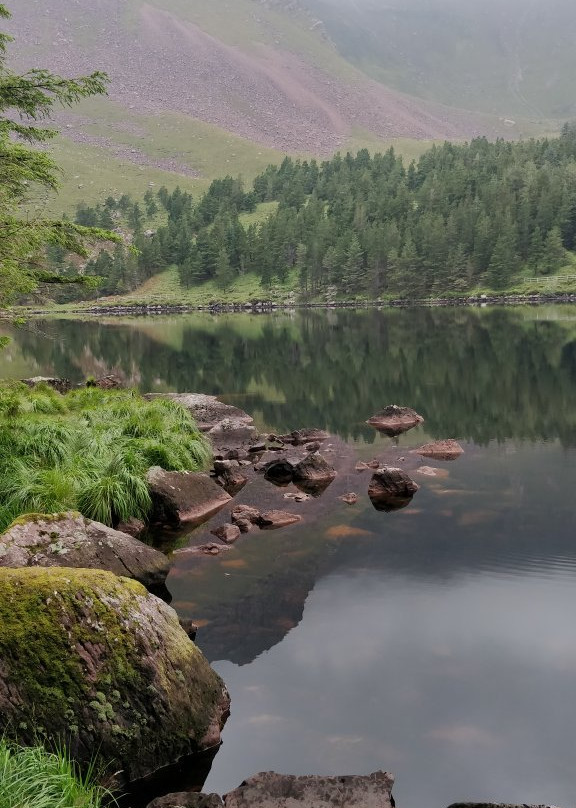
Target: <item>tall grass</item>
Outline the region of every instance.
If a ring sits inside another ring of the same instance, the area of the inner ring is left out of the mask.
[[[92,772],[82,775],[66,753],[61,751],[53,753],[46,751],[42,746],[28,747],[20,747],[11,745],[0,738],[0,808],[100,808],[105,798],[109,806],[110,795],[107,791],[93,782]]]
[[[112,526],[131,517],[145,518],[151,504],[145,477],[149,467],[155,464],[172,471],[195,471],[207,467],[211,457],[210,447],[187,410],[173,401],[160,399],[148,402],[133,391],[103,391],[96,388],[79,389],[62,396],[50,387],[40,385],[32,390],[21,384],[0,384],[0,531],[19,515],[28,512],[56,512],[75,508],[88,517]]]

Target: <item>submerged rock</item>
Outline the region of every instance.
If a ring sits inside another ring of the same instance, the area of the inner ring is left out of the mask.
[[[383,432],[391,437],[398,435],[411,429],[424,421],[424,418],[411,408],[393,404],[387,406],[381,411],[370,418],[366,422],[374,427],[379,431]]]
[[[447,439],[426,444],[413,451],[420,456],[443,460],[454,460],[461,456],[464,452],[462,446],[456,441],[452,439]]]
[[[290,442],[294,445],[299,445],[306,444],[310,442],[321,442],[329,438],[330,434],[324,430],[313,428],[306,428],[292,431],[289,436]],[[282,436],[283,439],[286,436]]]
[[[279,510],[271,510],[261,514],[256,521],[256,523],[261,529],[270,530],[288,526],[302,520],[302,516]]]
[[[240,527],[236,524],[232,524],[226,523],[212,530],[211,533],[225,543],[230,544],[236,541],[239,537],[241,532]]]
[[[72,756],[85,764],[97,756],[112,773],[115,786],[149,775],[183,756],[217,745],[230,702],[222,681],[180,626],[176,613],[137,582],[98,570],[49,568],[5,569],[0,571],[0,733],[25,745],[34,745],[43,734],[52,739],[65,739]]]
[[[397,510],[408,505],[419,488],[418,484],[411,479],[402,469],[390,467],[384,467],[377,470],[372,476],[368,490],[368,494],[375,509],[385,511]]]
[[[297,805],[309,808],[375,808],[393,808],[392,788],[394,781],[393,776],[386,772],[378,771],[368,775],[360,775],[325,777],[312,775],[306,776],[283,775],[272,772],[263,772],[247,779],[236,789],[224,796],[225,808],[286,808]]]
[[[39,514],[26,515],[16,520],[0,537],[0,567],[63,567],[107,570],[116,574],[136,579],[148,587],[156,588],[164,583],[170,567],[169,559],[162,553],[127,534],[88,519],[76,512],[49,515]]]
[[[147,480],[152,500],[152,510],[150,521],[174,527],[184,525],[194,526],[203,522],[216,513],[232,499],[228,493],[206,474],[197,472],[169,472],[155,465],[148,471]]]
[[[287,458],[281,458],[268,462],[262,469],[265,479],[277,486],[288,486],[292,481],[294,473],[294,465]]]

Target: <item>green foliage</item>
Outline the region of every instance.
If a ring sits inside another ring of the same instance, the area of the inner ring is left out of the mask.
[[[23,216],[22,209],[39,189],[54,190],[58,185],[57,166],[50,156],[17,142],[15,138],[37,145],[46,142],[56,134],[55,130],[37,125],[41,121],[49,117],[53,107],[58,103],[68,107],[84,97],[105,92],[106,76],[99,72],[76,79],[66,79],[45,70],[34,69],[20,76],[6,67],[6,47],[12,38],[0,32],[0,306],[5,305],[22,293],[31,291],[40,282],[54,282],[55,276],[43,273],[41,259],[44,246],[49,245],[83,256],[87,255],[90,244],[109,235],[100,228],[86,228],[63,219]],[[6,18],[10,16],[4,5],[0,4],[0,17]]]
[[[150,506],[150,499],[145,479],[146,472],[151,465],[159,465],[167,470],[192,471],[205,468],[211,457],[208,443],[198,430],[188,411],[175,402],[162,400],[147,402],[132,391],[103,391],[97,388],[85,388],[63,396],[48,386],[40,385],[33,389],[16,384],[0,386],[0,455],[3,459],[0,469],[0,530],[22,513],[76,510],[91,518],[112,526],[131,517],[145,518]]]
[[[23,747],[11,744],[4,739],[0,741],[0,808],[56,808],[99,808],[105,803],[110,806],[111,795],[104,789],[93,782],[93,771],[82,775],[64,749],[49,753],[43,746]]]

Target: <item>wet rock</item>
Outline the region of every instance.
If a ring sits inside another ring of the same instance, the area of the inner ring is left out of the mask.
[[[260,454],[267,450],[267,446],[266,442],[256,442],[248,447],[248,454]]]
[[[148,808],[223,808],[223,803],[221,797],[216,794],[206,794],[194,792],[178,792],[156,798],[145,807]]]
[[[244,534],[250,532],[254,525],[249,519],[241,518],[236,518],[236,519],[234,524],[239,528],[240,532]]]
[[[233,460],[218,460],[214,462],[214,468],[216,475],[216,482],[232,497],[236,495],[246,484],[249,480],[240,472],[239,461]]]
[[[334,480],[337,475],[336,471],[319,453],[314,453],[309,455],[294,466],[293,475],[293,482],[300,488],[308,493],[313,493],[319,490],[323,490]]]
[[[355,470],[359,472],[360,472],[364,471],[368,469],[368,465],[365,462],[359,461],[355,464]]]
[[[88,519],[76,512],[67,512],[59,514],[45,515],[38,514],[22,516],[0,536],[0,567],[20,568],[25,567],[63,567],[107,570],[118,575],[132,578],[151,588],[158,588],[164,583],[170,567],[170,562],[164,554],[127,534]]]
[[[427,466],[422,466],[416,469],[416,473],[431,477],[437,477],[444,478],[449,476],[449,473],[447,469],[443,469]]]
[[[447,439],[426,444],[413,451],[420,456],[442,460],[454,460],[460,457],[464,452],[462,446],[456,441],[452,439]]]
[[[380,468],[381,464],[379,460],[375,459],[366,462],[366,467],[369,469],[376,469]]]
[[[291,443],[296,446],[305,444],[311,442],[320,442],[329,438],[330,434],[323,430],[312,428],[295,430],[290,433]]]
[[[288,499],[297,502],[303,502],[311,500],[311,496],[302,492],[288,492],[283,495],[284,499]]]
[[[185,525],[193,526],[201,523],[217,512],[231,500],[231,496],[219,486],[207,474],[194,472],[169,472],[159,467],[152,467],[147,473],[147,480],[152,500],[152,510],[150,520],[153,522],[178,527]]]
[[[287,458],[282,458],[277,460],[273,460],[267,463],[262,469],[265,479],[278,486],[286,486],[292,482],[294,471],[294,466]]]
[[[388,406],[367,420],[367,423],[389,436],[393,437],[405,432],[424,421],[424,418],[411,408],[393,404]]]
[[[37,376],[20,380],[30,388],[43,384],[51,387],[60,393],[64,394],[68,392],[72,389],[72,384],[69,380],[64,378],[50,377]]]
[[[369,484],[368,494],[375,509],[385,511],[399,510],[409,504],[414,494],[418,491],[419,487],[405,472],[400,469],[391,467],[383,467],[374,473]]]
[[[355,492],[350,492],[339,497],[340,500],[347,504],[352,505],[356,504],[358,501],[358,496]]]
[[[392,788],[394,781],[393,776],[386,772],[378,771],[366,776],[355,775],[335,777],[282,775],[274,772],[263,772],[247,779],[236,789],[224,796],[226,808],[284,808],[295,806],[304,806],[310,808],[393,808]]]
[[[191,641],[195,641],[198,630],[198,625],[191,620],[187,618],[179,618],[179,623],[181,627],[185,632]]]
[[[218,544],[213,542],[209,542],[201,545],[197,545],[179,549],[175,551],[175,554],[204,555],[211,555],[215,556],[232,548],[225,544]]]
[[[261,514],[256,522],[261,529],[268,530],[281,528],[293,524],[302,520],[300,515],[293,514],[279,510],[271,510]]]
[[[146,525],[144,521],[136,518],[131,518],[128,520],[120,523],[115,527],[118,531],[129,535],[137,539],[142,537],[146,531]]]
[[[207,434],[213,445],[216,449],[225,450],[236,449],[240,447],[248,447],[253,444],[258,435],[255,428],[242,419],[232,418],[227,418],[208,430]]]
[[[160,398],[169,398],[179,403],[191,412],[200,430],[207,431],[224,421],[232,419],[236,422],[242,422],[247,425],[254,423],[252,417],[239,408],[219,401],[215,396],[190,393],[162,393],[160,394],[148,394],[144,397],[148,399]]]
[[[239,538],[241,530],[237,524],[231,524],[227,523],[211,530],[211,533],[225,543],[230,544],[236,541]]]
[[[235,507],[231,513],[231,521],[237,525],[239,520],[246,520],[255,525],[261,514],[259,510],[252,506],[243,504]]]
[[[82,762],[102,762],[117,786],[148,775],[182,757],[217,745],[230,702],[222,681],[180,626],[175,611],[145,590],[141,584],[97,569],[0,569],[0,646],[3,655],[0,670],[0,733],[27,746],[37,744],[40,725],[50,738],[65,738],[72,757]]]
[[[321,447],[321,443],[318,441],[316,441],[311,443],[305,444],[305,450],[310,453],[318,451]]]

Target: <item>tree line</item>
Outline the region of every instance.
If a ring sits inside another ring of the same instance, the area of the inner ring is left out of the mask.
[[[576,125],[566,125],[558,138],[513,142],[477,138],[466,144],[445,143],[432,148],[407,167],[393,149],[371,156],[366,149],[322,162],[285,158],[279,166],[269,166],[246,191],[240,178],[217,179],[197,202],[182,189],[147,191],[142,204],[124,196],[117,200],[109,197],[101,207],[78,206],[76,224],[113,230],[120,220],[131,235],[135,252],[119,246],[88,262],[84,272],[105,277],[99,294],[122,293],[163,269],[175,265],[182,285],[187,288],[211,279],[225,292],[237,277],[249,271],[258,275],[264,288],[296,274],[301,295],[380,296],[413,297],[484,287],[499,290],[510,286],[519,276],[552,274],[568,262],[576,246]],[[243,224],[243,215],[264,202],[276,203],[275,209],[259,223]],[[146,230],[146,223],[160,216],[162,224]]]

